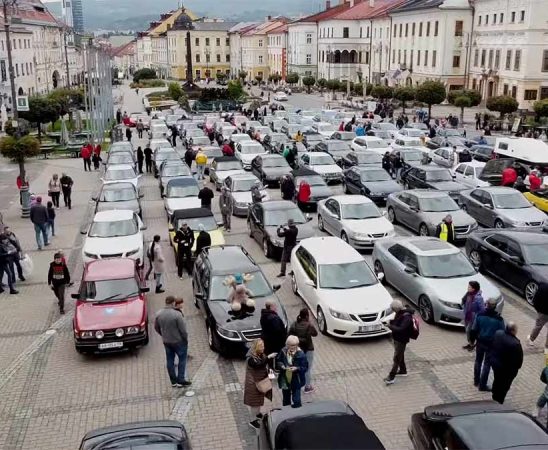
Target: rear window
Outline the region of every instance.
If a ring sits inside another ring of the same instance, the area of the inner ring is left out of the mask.
[[[501,173],[505,168],[509,167],[512,163],[512,161],[508,159],[498,159],[494,160],[491,160],[487,162],[483,169],[483,174],[490,173]]]

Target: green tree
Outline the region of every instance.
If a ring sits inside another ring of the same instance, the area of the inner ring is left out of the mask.
[[[337,79],[331,79],[326,81],[326,87],[334,93],[335,91],[339,89],[341,84],[339,80]]]
[[[54,122],[59,118],[60,112],[60,108],[58,102],[44,96],[34,96],[29,98],[29,111],[21,112],[20,111],[19,116],[38,126],[38,139],[41,140],[41,125],[50,122]]]
[[[299,79],[300,78],[298,73],[292,72],[293,73],[289,73],[286,77],[286,81],[287,83],[292,85],[298,83]]]
[[[321,78],[317,80],[317,83],[318,87],[322,88],[322,89],[326,87],[327,85],[327,80],[325,78]]]
[[[371,91],[371,95],[375,98],[381,99],[382,100],[392,98],[393,94],[393,90],[391,87],[382,85],[374,85]]]
[[[303,85],[305,85],[307,88],[307,93],[310,94],[310,87],[314,85],[316,81],[314,77],[312,76],[306,76],[302,79]]]
[[[244,90],[240,81],[238,80],[232,80],[228,82],[227,90],[228,92],[228,97],[232,100],[236,101],[240,100],[243,96],[244,94]]]
[[[144,68],[137,71],[133,74],[133,80],[136,84],[137,83],[141,80],[146,79],[153,79],[157,78],[155,70],[148,68]]]
[[[238,73],[238,77],[241,81],[242,85],[247,77],[247,71],[243,70],[240,70]]]
[[[402,102],[402,108],[403,114],[405,114],[406,102],[411,101],[415,99],[415,88],[408,86],[402,86],[404,87],[399,87],[394,90],[393,97]]]
[[[26,159],[33,157],[38,156],[40,152],[40,145],[37,139],[31,136],[27,135],[19,138],[12,136],[7,136],[0,139],[0,154],[18,163],[19,169],[19,174],[22,180],[26,179],[24,163]]]
[[[542,99],[544,100],[536,101],[533,105],[533,107],[535,112],[539,118],[542,117],[548,117],[548,99]]]
[[[499,112],[501,120],[505,114],[509,114],[515,112],[518,108],[518,102],[512,96],[497,96],[491,97],[487,100],[486,104],[486,108],[492,111]]]
[[[419,85],[416,89],[416,100],[428,104],[429,118],[431,117],[431,109],[432,105],[439,104],[443,102],[446,97],[446,93],[445,86],[442,82],[438,81],[426,81]]]
[[[464,118],[464,108],[476,106],[480,104],[482,98],[479,92],[480,91],[463,89],[464,90],[458,90],[450,91],[447,95],[447,99],[449,103],[461,109],[460,120],[462,125]]]
[[[178,101],[179,99],[183,94],[183,90],[181,86],[178,82],[170,82],[168,86],[168,92],[170,96],[173,100]]]

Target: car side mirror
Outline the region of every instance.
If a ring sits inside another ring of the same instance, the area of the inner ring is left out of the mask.
[[[202,293],[196,292],[194,295],[195,299],[202,300],[203,300],[204,297]]]
[[[490,204],[488,204],[484,203],[483,206],[488,209],[493,209],[493,206]]]
[[[306,217],[307,222],[311,221],[313,218],[310,214],[307,213],[305,217]]]
[[[380,281],[382,281],[384,278],[384,274],[383,272],[379,272],[377,275],[377,279]]]
[[[90,198],[94,201],[97,201],[97,197],[95,196],[94,196]]]
[[[71,298],[78,300],[80,298],[80,294],[78,293],[72,293],[71,296]]]
[[[511,261],[519,265],[522,265],[523,263],[523,261],[521,257],[517,256],[510,256],[510,261]]]
[[[141,287],[140,290],[141,293],[145,293],[150,291],[150,288],[148,287]]]
[[[281,287],[281,285],[280,284],[276,284],[272,286],[274,292],[278,291]]]
[[[146,225],[142,225],[140,228],[140,230],[145,231],[143,230],[147,230],[148,227]]]
[[[305,282],[306,285],[309,286],[314,287],[315,289],[316,285],[313,280],[309,279],[306,279]]]
[[[410,265],[405,265],[404,270],[406,273],[411,274],[415,274],[416,272],[416,268]]]

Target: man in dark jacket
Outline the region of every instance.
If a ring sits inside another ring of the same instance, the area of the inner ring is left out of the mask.
[[[62,253],[55,253],[54,257],[54,261],[50,263],[48,275],[48,285],[50,286],[58,300],[58,303],[60,314],[64,314],[65,290],[66,286],[70,283],[70,274],[66,264],[63,262]]]
[[[513,322],[509,322],[505,330],[498,330],[494,336],[490,358],[493,369],[494,375],[492,390],[492,399],[503,405],[503,403],[512,383],[523,363],[523,352],[521,344],[517,336],[517,325]]]
[[[251,196],[252,202],[253,204],[262,202],[263,197],[265,197],[265,194],[261,193],[259,186],[259,182],[256,182],[251,188]]]
[[[260,323],[262,331],[262,337],[265,347],[265,354],[277,353],[285,346],[285,342],[287,335],[286,327],[282,320],[276,312],[276,303],[270,299],[265,302],[265,308],[261,310],[261,316]]]
[[[285,200],[293,201],[295,196],[295,185],[291,176],[288,175],[284,175],[282,179],[280,187],[282,196],[282,199]]]
[[[385,152],[382,159],[382,168],[390,175],[392,175],[392,167],[391,160],[389,152]]]
[[[141,146],[139,146],[136,153],[137,153],[137,158],[138,168],[139,174],[143,174],[143,170],[144,154],[142,149]]]
[[[16,248],[3,230],[0,234],[0,293],[4,292],[1,282],[3,278],[4,273],[6,273],[8,285],[10,290],[10,294],[18,294],[18,292],[15,288],[15,275],[14,260],[17,256],[18,253]]]
[[[211,202],[214,197],[214,193],[213,192],[208,186],[204,185],[204,187],[199,191],[198,196],[198,197],[201,201],[201,206],[202,208],[206,208],[211,210]]]
[[[297,226],[295,224],[293,219],[289,218],[286,226],[280,225],[277,230],[278,237],[284,237],[284,241],[282,253],[281,258],[281,265],[280,272],[277,277],[284,277],[286,274],[286,267],[288,262],[290,261],[291,253],[297,242],[298,230]]]
[[[496,310],[496,299],[491,298],[487,300],[485,312],[477,314],[471,330],[470,335],[471,340],[477,342],[476,347],[476,356],[474,368],[474,385],[478,387],[480,391],[491,391],[487,384],[488,378],[491,366],[489,355],[492,349],[493,337],[498,330],[504,330],[504,320]]]
[[[192,276],[192,257],[191,250],[194,244],[194,233],[188,225],[187,222],[183,222],[181,228],[175,233],[174,242],[178,244],[177,251],[177,258],[178,276],[182,280],[183,268],[186,268],[188,274]]]
[[[189,146],[185,152],[184,157],[185,162],[190,169],[192,165],[192,161],[193,161],[195,157],[194,152],[192,149],[193,148]]]
[[[64,200],[65,206],[71,209],[71,194],[73,183],[73,182],[72,178],[64,173],[63,173],[60,179],[60,182]]]
[[[548,293],[545,289],[539,287],[533,299],[533,305],[537,313],[535,325],[527,338],[527,344],[532,347],[535,346],[534,342],[543,328],[545,327],[548,322],[548,301],[546,301],[546,296]],[[545,344],[545,348],[548,348],[548,332],[547,334]]]
[[[200,223],[198,227],[200,231],[196,239],[196,245],[195,256],[197,257],[201,252],[203,248],[211,246],[211,238],[210,234],[206,231],[205,230],[204,225]]]
[[[447,242],[451,244],[455,244],[455,235],[454,226],[452,221],[452,217],[449,213],[436,228],[436,236],[442,240]]]
[[[152,158],[153,154],[152,150],[148,145],[143,151],[145,162],[146,172],[151,174],[152,170]]]
[[[47,229],[48,217],[47,209],[42,203],[42,197],[38,196],[36,199],[36,203],[30,208],[30,221],[34,224],[35,234],[38,250],[42,250],[42,246],[41,235],[42,237],[44,246],[49,246]]]
[[[411,337],[413,330],[413,317],[414,311],[403,306],[402,302],[398,300],[394,300],[391,304],[391,308],[395,312],[395,316],[388,326],[392,332],[392,336],[394,347],[393,365],[389,374],[384,380],[387,385],[393,384],[395,380],[396,375],[407,376],[407,371],[405,361],[405,351]]]
[[[17,252],[13,259],[13,262],[17,270],[19,279],[22,281],[25,281],[25,279],[20,261],[22,257],[22,249],[19,240],[15,234],[11,230],[9,226],[4,226],[4,234],[6,235],[10,242],[15,248]]]

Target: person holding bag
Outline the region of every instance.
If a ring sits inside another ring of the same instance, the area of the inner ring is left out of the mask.
[[[61,189],[61,183],[59,179],[57,174],[53,174],[52,179],[49,181],[48,186],[48,194],[51,198],[54,206],[59,209],[59,201]]]
[[[276,355],[276,366],[279,371],[278,380],[279,387],[282,391],[283,402],[283,406],[291,405],[294,409],[302,406],[301,397],[301,389],[306,384],[305,379],[305,375],[308,368],[308,364],[305,353],[299,347],[299,338],[293,335],[289,335],[286,341],[286,346]]]

